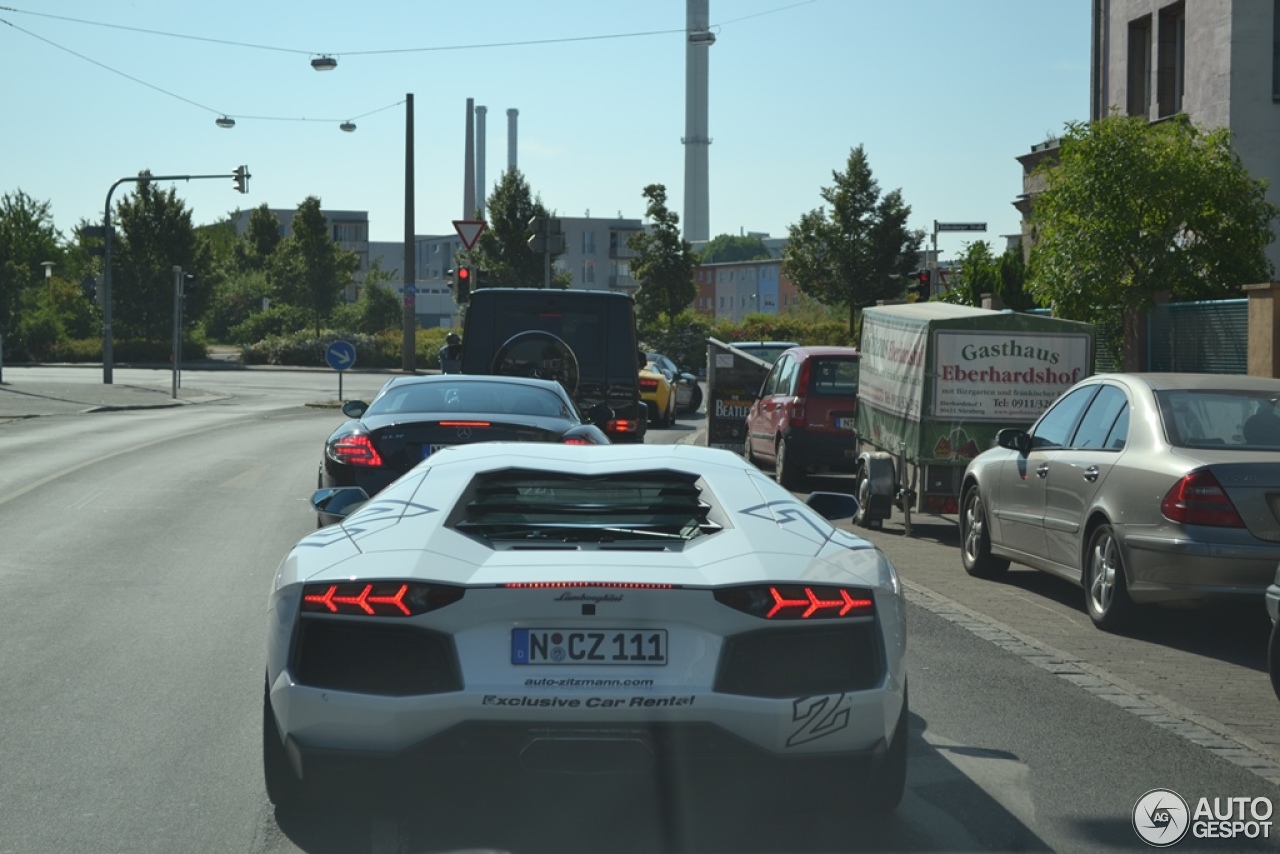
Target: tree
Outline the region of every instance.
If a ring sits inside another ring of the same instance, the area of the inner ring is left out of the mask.
[[[16,331],[22,307],[33,299],[45,277],[44,261],[61,262],[63,253],[58,233],[53,224],[49,203],[34,200],[21,190],[0,196],[0,335],[9,336]]]
[[[1026,311],[1037,306],[1035,298],[1026,290],[1026,267],[1021,246],[1017,245],[1009,248],[997,261],[997,272],[1000,278],[999,297],[1004,306],[1015,311]]]
[[[279,294],[286,302],[306,309],[313,319],[316,336],[319,337],[322,326],[332,313],[359,265],[359,258],[355,253],[343,249],[330,238],[326,219],[320,208],[320,199],[310,195],[299,206],[292,222],[292,235],[282,241],[271,256],[271,279]]]
[[[630,265],[633,278],[641,284],[636,296],[637,315],[641,324],[653,323],[661,313],[673,319],[691,306],[698,293],[692,273],[699,263],[690,243],[682,239],[678,225],[679,216],[667,208],[667,193],[663,184],[652,184],[645,187],[642,194],[648,201],[645,215],[652,227],[629,236],[627,244],[636,254]]]
[[[486,286],[517,287],[542,287],[545,279],[544,256],[531,250],[527,242],[531,234],[528,223],[531,218],[554,216],[531,191],[522,173],[515,167],[505,172],[487,201],[485,210],[488,226],[480,236],[472,253],[472,266],[486,270]],[[572,279],[567,272],[553,273],[553,286],[567,287]]]
[[[173,266],[179,266],[197,278],[185,287],[187,304],[186,313],[189,318],[201,316],[207,303],[210,284],[202,276],[210,269],[208,243],[198,239],[192,223],[191,212],[177,196],[174,188],[163,189],[147,180],[135,184],[133,193],[117,203],[115,217],[120,235],[113,248],[112,269],[112,294],[116,337],[163,341],[171,339],[173,324]]]
[[[367,334],[402,328],[403,310],[400,299],[391,283],[397,278],[396,271],[384,271],[376,259],[367,273],[357,302],[339,307],[334,316],[336,328]]]
[[[1140,117],[1113,115],[1092,123],[1069,123],[1056,165],[1045,164],[1046,189],[1033,200],[1034,235],[1028,282],[1029,291],[1058,316],[1095,323],[1103,337],[1120,346],[1117,320],[1129,311],[1148,309],[1162,291],[1175,299],[1211,299],[1235,295],[1242,285],[1269,280],[1273,272],[1264,250],[1274,237],[1271,226],[1280,211],[1265,199],[1265,183],[1251,178],[1231,148],[1229,130],[1200,131],[1185,116],[1153,124]]]
[[[768,249],[760,237],[752,236],[738,236],[722,234],[710,240],[699,253],[699,259],[702,264],[735,262],[757,260],[766,260],[772,257]]]
[[[903,203],[900,189],[881,195],[862,145],[851,151],[844,172],[833,171],[834,184],[820,191],[825,205],[802,215],[798,223],[791,225],[781,271],[801,292],[828,304],[841,304],[848,307],[850,330],[856,329],[857,311],[882,299],[893,299],[902,296],[904,277],[917,267],[923,233],[906,227],[911,208]]]
[[[280,222],[267,204],[263,204],[251,211],[247,227],[236,247],[237,266],[244,270],[264,270],[282,239]]]

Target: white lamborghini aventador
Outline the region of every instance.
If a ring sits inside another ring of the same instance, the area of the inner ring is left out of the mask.
[[[900,802],[906,776],[907,698],[903,594],[893,565],[871,544],[827,521],[854,515],[852,496],[816,492],[804,504],[734,453],[693,446],[574,446],[492,443],[456,447],[434,454],[371,500],[354,486],[318,491],[315,509],[343,520],[303,538],[278,567],[270,600],[264,720],[264,765],[268,794],[279,807],[320,799],[317,769],[333,761],[420,763],[423,768],[488,761],[518,773],[583,771],[637,773],[659,761],[667,768],[706,765],[736,774],[759,771],[761,782],[814,783],[850,793],[840,801],[853,811],[882,816]]]

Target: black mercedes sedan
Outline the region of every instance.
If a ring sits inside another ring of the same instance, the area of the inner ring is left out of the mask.
[[[318,487],[359,486],[371,497],[426,458],[450,446],[480,442],[546,442],[589,445],[610,444],[606,434],[591,418],[607,421],[609,413],[603,412],[584,417],[558,381],[515,377],[450,374],[391,378],[378,392],[372,402],[348,401],[341,409],[348,418],[326,440]],[[320,518],[321,525],[337,520]]]

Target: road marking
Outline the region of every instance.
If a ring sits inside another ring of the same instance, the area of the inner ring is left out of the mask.
[[[1280,784],[1280,764],[1269,757],[1262,746],[1233,731],[1227,725],[1191,710],[1161,695],[1147,691],[1079,658],[1043,643],[919,584],[900,577],[909,602],[945,619],[1102,699],[1112,703],[1158,727],[1173,733],[1274,784]]]

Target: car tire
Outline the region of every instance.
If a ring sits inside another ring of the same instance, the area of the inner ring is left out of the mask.
[[[572,398],[577,394],[580,374],[579,362],[573,350],[564,340],[553,334],[539,330],[528,330],[511,336],[498,349],[490,367],[490,373],[503,376],[518,376],[558,380]],[[545,360],[547,354],[555,354],[562,366],[557,370],[549,370],[538,365],[539,358]]]
[[[752,449],[750,432],[748,431],[745,437],[743,455],[744,459],[753,466],[759,467],[759,462]]]
[[[1009,569],[1010,561],[992,555],[986,507],[978,487],[974,485],[965,492],[961,501],[960,530],[962,564],[967,574],[976,578],[993,579],[1002,575]]]
[[[279,734],[270,702],[269,691],[264,684],[262,745],[264,782],[269,800],[280,810],[298,809],[306,805],[303,782],[295,773]]]
[[[775,478],[778,484],[787,490],[796,490],[800,488],[804,477],[799,468],[789,461],[788,440],[784,437],[779,437],[776,447],[775,464]]]
[[[699,384],[694,383],[692,387],[691,396],[686,411],[691,414],[697,413],[701,406],[703,398],[703,394]]]
[[[1273,623],[1268,650],[1268,667],[1271,683],[1275,694],[1280,700],[1280,623]]]
[[[1135,607],[1127,592],[1127,581],[1119,542],[1111,525],[1102,523],[1091,534],[1085,554],[1082,579],[1085,591],[1086,608],[1091,619],[1098,628],[1109,631],[1118,631],[1130,625],[1134,618]]]
[[[907,692],[904,686],[902,708],[890,743],[882,762],[868,778],[865,796],[853,802],[853,811],[866,818],[885,818],[899,806],[905,791],[908,763],[909,721],[909,705]]]

